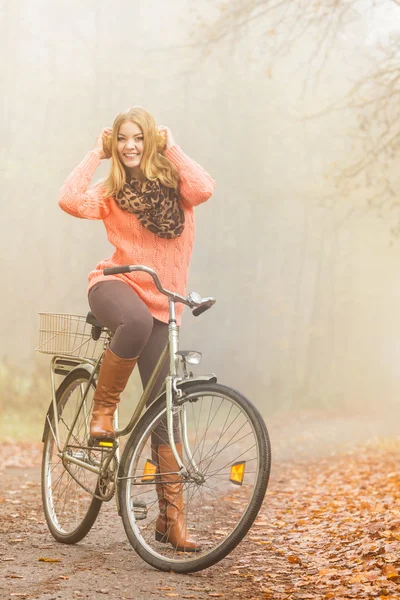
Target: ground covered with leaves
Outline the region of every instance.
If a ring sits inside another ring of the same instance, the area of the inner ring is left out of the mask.
[[[157,572],[139,559],[129,545],[112,502],[103,508],[93,529],[84,541],[74,547],[57,544],[49,534],[41,511],[39,461],[40,445],[6,443],[1,446],[0,539],[0,597],[9,600],[16,598],[38,599],[111,597],[120,599],[175,598],[195,599],[224,598],[312,600],[366,598],[400,600],[400,439],[391,438],[328,457],[275,461],[267,496],[258,518],[247,537],[233,553],[218,565],[203,572],[186,576]]]

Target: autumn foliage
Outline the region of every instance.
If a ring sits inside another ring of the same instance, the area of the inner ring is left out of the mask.
[[[127,543],[118,533],[118,520],[114,506],[108,505],[102,518],[117,535],[117,542],[107,549],[107,539],[100,532],[91,534],[84,545],[66,547],[53,542],[43,523],[38,480],[24,482],[22,475],[30,465],[38,465],[40,458],[40,446],[7,442],[0,447],[1,478],[7,485],[0,494],[0,562],[3,566],[5,588],[11,595],[27,598],[38,597],[34,590],[43,592],[47,584],[32,586],[29,568],[52,569],[48,591],[77,589],[76,579],[90,570],[90,581],[98,581],[99,594],[111,591],[113,583],[122,587],[124,598],[132,598],[132,581],[136,578],[152,598],[244,598],[248,600],[323,600],[376,598],[383,600],[398,600],[400,596],[400,440],[379,441],[367,447],[360,447],[349,453],[334,456],[273,463],[272,478],[265,502],[255,523],[247,537],[230,556],[211,569],[188,576],[151,573],[129,548],[122,545]],[[82,565],[74,567],[74,577],[67,571],[76,560],[77,552],[82,556]],[[86,579],[82,579],[81,597],[91,597]],[[103,558],[98,565],[92,560],[94,550]],[[107,577],[102,584],[100,579],[106,572]]]

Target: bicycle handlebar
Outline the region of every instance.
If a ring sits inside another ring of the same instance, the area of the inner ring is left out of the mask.
[[[201,298],[198,294],[194,293],[190,294],[187,298],[163,288],[163,287],[157,274],[153,269],[142,265],[125,265],[125,266],[106,268],[102,271],[105,276],[116,274],[120,274],[138,271],[142,271],[150,275],[153,279],[157,289],[163,294],[177,302],[183,303],[191,308],[194,316],[198,316],[210,308],[215,304],[216,300],[210,297],[206,298]]]
[[[131,270],[129,266],[121,266],[123,267],[118,267],[106,268],[103,270],[103,274],[107,276],[108,275],[110,275],[124,273],[130,272],[130,270]]]

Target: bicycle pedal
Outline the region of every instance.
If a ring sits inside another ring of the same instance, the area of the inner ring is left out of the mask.
[[[136,520],[143,520],[147,518],[147,515],[148,511],[147,506],[144,502],[140,501],[133,501],[132,503],[132,507],[135,517]]]
[[[90,447],[95,448],[108,449],[112,449],[117,445],[116,441],[108,440],[99,440],[94,438],[90,438],[88,444]]]
[[[113,448],[114,446],[114,442],[100,441],[98,444],[99,447],[104,447]]]

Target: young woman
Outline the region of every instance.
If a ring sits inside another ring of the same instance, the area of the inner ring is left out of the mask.
[[[102,128],[94,147],[68,177],[61,190],[59,204],[64,211],[76,217],[103,220],[109,241],[116,248],[112,256],[101,261],[89,275],[89,304],[98,321],[114,333],[110,346],[106,351],[99,373],[90,428],[92,439],[114,440],[113,414],[133,369],[137,363],[144,387],[147,383],[168,337],[168,299],[157,290],[152,279],[143,272],[104,276],[103,268],[133,264],[141,264],[152,268],[157,272],[164,287],[185,295],[187,278],[195,231],[193,208],[208,199],[213,193],[215,182],[201,167],[187,156],[175,142],[169,128],[156,126],[154,118],[140,106],[116,116],[113,128]],[[157,484],[160,512],[156,527],[156,536],[160,541],[169,542],[178,550],[195,551],[200,547],[188,538],[183,515],[182,483],[176,483],[176,476],[173,482]],[[177,471],[177,465],[168,442],[165,421],[155,429],[152,438],[152,451],[161,472]],[[89,184],[101,160],[111,158],[111,168],[108,177],[101,183],[89,188]],[[177,304],[176,309],[178,326],[184,305]],[[157,393],[166,371],[153,388]],[[178,452],[182,452],[181,444],[177,443]]]

